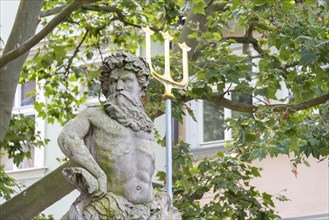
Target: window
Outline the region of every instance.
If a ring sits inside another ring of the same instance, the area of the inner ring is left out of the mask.
[[[188,116],[186,120],[186,141],[191,144],[191,148],[198,149],[205,149],[209,147],[222,147],[226,140],[230,140],[232,136],[232,131],[225,129],[225,120],[232,117],[238,117],[242,115],[249,117],[253,117],[251,113],[245,113],[237,112],[227,109],[222,106],[214,104],[214,103],[202,100],[192,101],[189,104],[191,108],[194,112],[197,122],[193,121],[193,119]],[[236,102],[248,104],[252,104],[252,98],[250,95],[238,93],[231,93],[225,97],[229,99]]]
[[[33,105],[34,101],[32,96],[28,96],[30,92],[34,90],[36,86],[36,83],[33,81],[29,82],[28,82],[22,85],[21,86],[20,103],[21,106]]]
[[[26,82],[25,84],[21,84],[17,86],[15,98],[13,105],[14,109],[13,108],[14,112],[19,110],[23,107],[26,108],[33,109],[34,99],[35,97],[30,96],[29,93],[34,90],[36,89],[36,83],[33,81],[29,81],[31,82]]]
[[[17,88],[13,105],[13,114],[23,114],[28,117],[35,121],[35,131],[39,131],[42,138],[44,138],[45,128],[45,121],[39,118],[36,118],[36,113],[34,107],[34,99],[38,99],[39,103],[40,101],[44,102],[45,100],[43,96],[43,92],[36,86],[36,82],[32,81],[17,86]],[[31,158],[25,158],[19,166],[15,166],[12,159],[9,159],[7,155],[3,152],[0,152],[0,164],[3,165],[6,171],[17,171],[29,169],[34,168],[44,168],[44,148],[35,148],[33,147],[30,149],[22,143],[22,147],[24,151],[30,150]],[[35,97],[29,95],[29,93],[34,90],[37,90]]]
[[[203,142],[206,142],[220,140],[226,139],[224,137],[224,108],[213,103],[207,101],[203,101]]]

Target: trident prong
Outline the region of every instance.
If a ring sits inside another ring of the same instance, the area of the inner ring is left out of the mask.
[[[149,27],[143,27],[143,29],[146,35],[146,59],[149,65],[151,75],[160,82],[164,84],[165,88],[165,93],[163,96],[165,99],[170,98],[170,99],[174,98],[173,94],[171,92],[173,88],[181,89],[185,89],[187,87],[188,81],[188,66],[187,53],[191,48],[188,47],[185,43],[181,44],[179,44],[179,46],[182,50],[183,58],[182,57],[183,63],[183,78],[181,82],[177,82],[172,79],[170,72],[170,58],[169,43],[174,38],[170,36],[168,32],[161,32],[163,37],[165,41],[164,45],[165,49],[165,70],[163,75],[158,74],[153,68],[152,66],[151,59],[151,43],[150,45],[151,40],[150,36],[154,33]]]

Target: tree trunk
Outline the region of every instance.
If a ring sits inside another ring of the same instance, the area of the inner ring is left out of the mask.
[[[79,166],[73,162],[69,161],[62,165],[52,172],[47,175],[43,178],[32,185],[9,200],[4,203],[0,205],[0,219],[12,220],[16,220],[23,219],[21,220],[31,219],[42,211],[74,190],[73,186],[70,185],[64,178],[62,174],[63,168],[70,167],[74,167]]]
[[[1,67],[0,72],[0,143],[2,142],[5,136],[7,129],[9,125],[11,116],[13,103],[21,69],[28,55],[28,52],[27,52],[16,59]],[[16,48],[21,44],[30,38],[34,35],[39,22],[38,18],[44,1],[42,0],[21,0],[17,13],[15,21],[9,37],[4,50],[3,54]]]
[[[185,42],[191,49],[191,50],[188,54],[189,61],[190,60],[195,60],[201,55],[200,52],[196,51],[197,41],[195,38],[191,39],[188,38],[188,34],[189,35],[196,31],[192,29],[191,28],[191,23],[193,24],[192,26],[198,26],[198,31],[202,32],[206,32],[208,28],[206,27],[207,17],[211,15],[216,11],[222,11],[227,4],[226,2],[224,3],[211,3],[206,9],[206,13],[205,15],[201,14],[194,14],[192,8],[190,11],[187,17],[184,25],[178,40],[181,43]],[[174,51],[179,50],[179,48],[175,46]]]

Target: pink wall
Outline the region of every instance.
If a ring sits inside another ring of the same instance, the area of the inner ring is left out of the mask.
[[[298,174],[297,179],[291,171],[290,159],[286,156],[281,156],[277,158],[268,158],[264,160],[254,162],[254,165],[258,167],[262,167],[261,177],[251,182],[260,190],[272,194],[276,194],[280,193],[286,196],[291,201],[284,202],[276,201],[276,207],[281,217],[295,217],[329,213],[329,177],[328,160],[317,163],[317,159],[309,158],[308,160],[312,166],[299,165],[297,170]]]

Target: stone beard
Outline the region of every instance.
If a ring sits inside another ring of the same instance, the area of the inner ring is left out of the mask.
[[[126,91],[121,91],[115,93],[108,96],[106,101],[104,105],[104,110],[110,117],[118,122],[125,127],[129,127],[136,132],[142,130],[149,133],[153,130],[153,124],[152,122],[145,112],[140,99]]]

